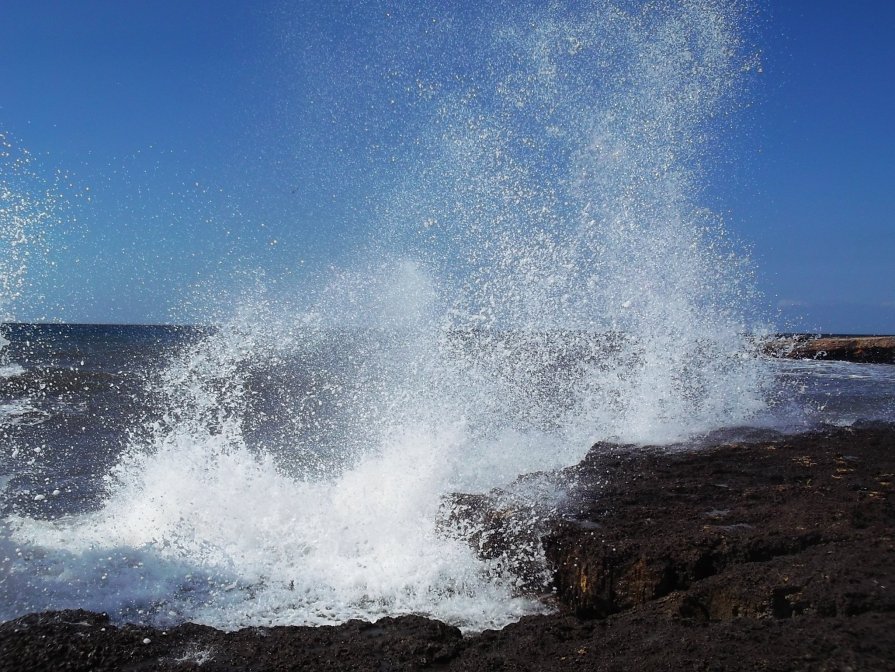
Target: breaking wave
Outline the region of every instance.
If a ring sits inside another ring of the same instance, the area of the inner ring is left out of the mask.
[[[471,629],[493,628],[549,607],[536,593],[548,589],[547,573],[520,578],[507,557],[482,558],[450,514],[451,495],[499,488],[548,516],[562,502],[562,487],[513,480],[520,475],[574,464],[597,439],[655,444],[750,422],[766,409],[771,377],[756,350],[755,296],[748,262],[727,240],[719,217],[701,205],[704,168],[722,119],[733,108],[750,60],[740,35],[741,12],[736,3],[694,0],[686,2],[594,2],[493,12],[457,73],[423,72],[419,86],[425,123],[414,131],[415,160],[370,209],[370,243],[342,266],[327,271],[318,286],[288,299],[257,286],[245,291],[214,330],[176,356],[153,386],[154,412],[131,432],[130,445],[109,477],[106,501],[99,511],[52,521],[7,518],[7,613],[73,606],[104,610],[130,620],[198,621],[229,629],[251,624],[318,624],[419,612]],[[541,560],[537,541],[511,551]]]

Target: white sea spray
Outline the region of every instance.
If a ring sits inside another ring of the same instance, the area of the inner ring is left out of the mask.
[[[718,121],[733,105],[744,62],[736,3],[692,0],[687,2],[553,4],[536,12],[504,10],[496,15],[470,69],[449,86],[425,88],[430,120],[418,137],[418,161],[371,209],[371,242],[355,259],[329,271],[318,289],[291,301],[249,288],[214,330],[174,359],[154,386],[160,413],[133,431],[129,447],[109,478],[109,493],[100,511],[50,522],[10,517],[1,554],[10,557],[4,591],[14,612],[74,606],[105,610],[121,618],[202,622],[229,629],[252,624],[316,624],[417,612],[473,629],[496,627],[547,607],[526,592],[504,562],[481,559],[460,534],[445,532],[443,507],[452,494],[506,486],[520,474],[566,466],[579,460],[594,441],[663,442],[747,422],[765,407],[769,374],[755,351],[750,264],[726,240],[719,218],[700,204],[701,166]],[[538,490],[545,516],[562,499]],[[541,554],[535,538],[522,553]]]

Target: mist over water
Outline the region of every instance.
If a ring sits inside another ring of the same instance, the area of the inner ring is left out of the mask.
[[[128,447],[110,475],[102,509],[49,522],[11,515],[3,541],[14,565],[5,582],[10,612],[75,606],[109,611],[118,617],[159,622],[193,620],[227,628],[256,624],[317,624],[403,613],[424,613],[474,630],[498,626],[548,607],[522,586],[505,559],[486,561],[446,525],[449,494],[507,487],[521,474],[573,465],[595,441],[670,442],[715,429],[749,424],[767,409],[772,375],[756,350],[755,296],[748,261],[729,244],[718,217],[701,205],[704,167],[751,63],[740,37],[741,12],[736,2],[590,3],[575,8],[501,9],[476,28],[481,39],[457,76],[434,69],[418,81],[425,121],[413,130],[414,156],[390,191],[371,200],[369,244],[295,299],[254,284],[239,297],[215,330],[183,349],[151,384],[155,411],[131,430]],[[562,500],[562,490],[537,487],[537,505],[547,514]],[[531,500],[535,495],[517,483],[510,495]],[[538,544],[516,550],[538,560]],[[34,549],[27,559],[11,548]]]

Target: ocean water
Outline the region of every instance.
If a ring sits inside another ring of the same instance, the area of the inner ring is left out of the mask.
[[[450,522],[452,495],[501,489],[545,517],[563,504],[563,485],[549,478],[515,479],[575,464],[597,440],[660,445],[756,428],[786,432],[893,417],[891,367],[778,361],[762,356],[761,339],[773,330],[754,287],[753,267],[703,200],[721,126],[736,107],[755,60],[742,37],[748,12],[738,3],[718,0],[640,3],[597,1],[497,9],[475,17],[477,43],[458,72],[413,60],[423,108],[406,132],[415,155],[370,207],[367,244],[319,274],[319,283],[284,293],[255,280],[221,306],[209,300],[208,328],[15,324],[17,311],[29,298],[27,246],[38,245],[53,204],[31,184],[28,161],[6,161],[0,174],[3,295],[0,353],[0,619],[47,609],[78,607],[109,612],[114,618],[160,624],[195,621],[229,629],[252,625],[322,624],[408,613],[431,615],[470,630],[502,626],[527,614],[549,610],[549,574],[537,538],[509,551],[541,571],[518,578],[511,558],[482,559],[465,539],[470,531]],[[398,33],[387,37],[412,48],[413,35]]]
[[[321,624],[400,613],[427,613],[472,629],[497,626],[550,607],[527,585],[525,592],[502,562],[479,560],[465,541],[439,527],[446,495],[508,485],[521,473],[569,465],[584,455],[590,443],[539,410],[500,408],[503,427],[476,427],[472,417],[457,416],[445,401],[436,420],[410,416],[396,423],[396,410],[370,407],[358,418],[344,412],[344,397],[357,404],[375,379],[386,385],[385,371],[365,371],[358,382],[358,358],[385,351],[390,337],[369,332],[301,335],[314,345],[280,344],[275,358],[244,341],[237,363],[213,352],[227,336],[221,330],[180,327],[85,325],[7,325],[8,359],[19,363],[0,380],[0,591],[3,620],[34,611],[76,607],[107,611],[118,619],[161,624],[191,620],[228,628],[257,624]],[[778,398],[753,417],[749,426],[791,432],[877,420],[895,421],[895,366],[777,360],[764,362],[775,380]],[[581,349],[580,335],[555,336],[538,343],[558,356],[539,377],[573,378],[569,340]],[[497,348],[505,358],[511,337],[449,336],[451,354]],[[538,497],[546,514],[561,501],[562,491],[516,492],[524,498]],[[535,406],[557,407],[560,382],[526,392],[544,397]],[[538,548],[515,550],[537,555]]]

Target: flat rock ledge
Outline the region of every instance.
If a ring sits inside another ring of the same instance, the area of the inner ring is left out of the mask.
[[[774,338],[766,345],[766,351],[775,356],[794,359],[836,360],[863,363],[895,364],[895,336],[816,337],[804,335]]]
[[[163,631],[136,625],[114,625],[103,615],[81,611],[32,614],[0,625],[0,670],[272,670],[640,670],[892,670],[895,662],[895,426],[864,426],[804,435],[721,443],[709,447],[637,448],[597,444],[580,464],[561,473],[571,491],[546,528],[539,530],[552,571],[557,614],[527,617],[503,630],[464,636],[456,628],[417,615],[382,619],[374,624],[354,620],[336,627],[251,628],[229,633],[189,623]],[[483,518],[504,526],[507,515],[489,514]]]

